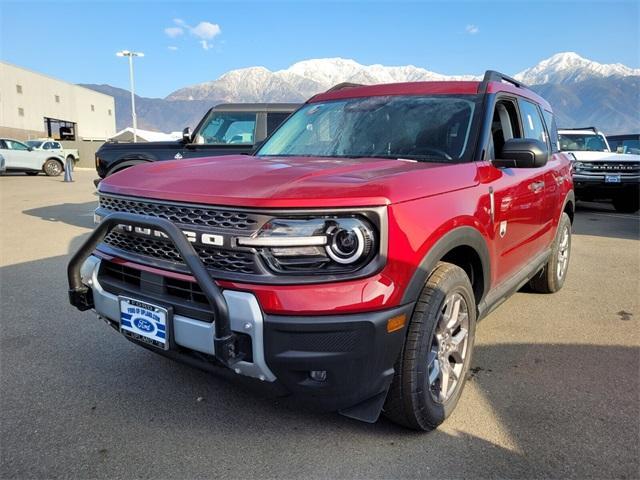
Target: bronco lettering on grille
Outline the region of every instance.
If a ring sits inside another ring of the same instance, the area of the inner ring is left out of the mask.
[[[184,230],[181,232],[183,232],[189,242],[196,244],[216,246],[224,246],[224,237],[221,235],[210,234]],[[118,228],[125,231],[135,233],[141,235],[159,238],[169,238],[166,234],[161,231],[129,225],[119,225]]]

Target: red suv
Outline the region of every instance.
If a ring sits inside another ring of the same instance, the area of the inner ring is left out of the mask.
[[[69,263],[70,302],[81,310],[92,309],[129,340],[156,352],[203,368],[228,367],[236,373],[279,385],[286,392],[323,407],[363,421],[375,422],[381,412],[399,424],[424,431],[436,427],[450,414],[459,399],[471,361],[476,322],[525,284],[537,292],[555,292],[563,286],[568,268],[574,200],[569,158],[558,151],[557,132],[549,104],[517,81],[496,72],[487,72],[483,81],[410,83],[368,86],[342,85],[308,100],[251,156],[231,156],[155,163],[132,168],[100,182],[97,228]]]

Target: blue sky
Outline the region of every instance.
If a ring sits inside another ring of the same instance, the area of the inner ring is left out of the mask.
[[[237,1],[211,2],[147,1],[133,2],[111,1],[62,1],[41,2],[0,0],[0,59],[75,83],[104,83],[128,89],[128,75],[125,60],[114,55],[117,50],[126,49],[142,51],[146,57],[136,61],[136,92],[144,96],[162,97],[183,86],[214,79],[230,69],[259,65],[275,70],[284,68],[299,60],[324,57],[351,58],[363,64],[380,63],[387,65],[413,64],[444,74],[480,73],[489,67],[513,74],[561,51],[574,51],[587,58],[603,63],[622,63],[635,68],[640,67],[640,1],[542,1],[390,2],[347,2],[291,1],[250,3]]]

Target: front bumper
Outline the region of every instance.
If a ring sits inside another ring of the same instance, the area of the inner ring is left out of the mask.
[[[573,174],[574,189],[578,198],[585,198],[589,199],[593,198],[610,199],[622,195],[637,195],[640,188],[640,175],[622,175],[612,174],[619,177],[619,182],[610,183],[605,180],[608,175],[586,174],[582,174],[577,172]]]
[[[244,344],[251,350],[243,354],[244,359],[234,363],[231,367],[234,373],[273,383],[304,401],[324,410],[339,410],[348,415],[350,408],[355,407],[356,413],[350,416],[373,420],[377,415],[360,415],[356,407],[375,397],[383,398],[393,378],[395,361],[400,353],[405,336],[406,327],[387,333],[388,319],[405,314],[408,322],[413,308],[412,304],[381,311],[342,315],[312,316],[279,316],[263,314],[255,296],[250,292],[230,290],[222,291],[227,304],[231,329],[234,334],[248,335],[251,341]],[[215,323],[184,315],[175,314],[172,321],[174,348],[166,352],[154,349],[158,353],[196,365],[215,364]],[[143,300],[170,302],[161,292],[146,292],[132,288],[113,293],[107,283],[101,282],[101,259],[91,255],[81,266],[82,283],[91,289],[95,312],[115,328],[119,327],[120,312],[118,294]],[[311,371],[325,372],[323,382],[311,378]]]

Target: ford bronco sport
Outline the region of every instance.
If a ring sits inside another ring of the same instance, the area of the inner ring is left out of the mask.
[[[569,158],[559,151],[555,124],[549,104],[517,81],[489,71],[482,82],[428,82],[335,88],[311,98],[266,141],[255,156],[233,156],[143,165],[109,177],[100,184],[96,229],[69,262],[68,273],[70,303],[81,310],[91,309],[132,342],[166,356],[208,369],[216,365],[278,386],[301,399],[360,420],[375,422],[381,412],[404,427],[428,430],[436,427],[452,412],[462,392],[472,357],[476,322],[525,284],[537,292],[555,292],[563,286],[569,262],[574,199]]]
[[[618,153],[617,149],[612,151],[604,134],[592,126],[587,128],[559,129],[559,138],[561,151],[566,152],[572,158],[574,187],[577,200],[611,200],[615,209],[622,213],[634,213],[640,209],[640,154],[634,154],[630,152]]]

